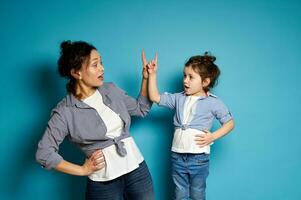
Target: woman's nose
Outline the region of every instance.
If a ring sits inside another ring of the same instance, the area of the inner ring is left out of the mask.
[[[101,64],[99,64],[99,67],[100,71],[104,71],[104,66]]]

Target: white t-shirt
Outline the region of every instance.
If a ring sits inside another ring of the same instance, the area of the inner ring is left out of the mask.
[[[122,157],[117,153],[115,145],[112,145],[103,149],[102,151],[105,157],[106,165],[103,169],[97,171],[90,175],[89,178],[94,181],[108,181],[114,179],[130,172],[139,167],[139,165],[144,159],[142,155],[134,141],[132,137],[129,137],[122,140],[120,140],[124,142],[124,147],[127,152],[126,156]],[[83,100],[83,102],[96,110],[101,118],[104,122],[106,126],[107,130],[106,136],[113,138],[121,135],[124,124],[118,114],[117,114],[104,104],[102,97],[97,89],[94,94]]]
[[[195,139],[195,135],[200,134],[205,134],[204,132],[196,129],[192,129],[190,128],[183,130],[180,128],[176,128],[178,129],[175,129],[172,146],[172,150],[173,152],[182,153],[205,153],[209,154],[210,152],[210,145],[200,148],[196,143]],[[184,106],[183,115],[183,124],[188,124],[190,123],[194,116],[193,114],[196,108],[197,103],[199,98],[198,96],[188,96],[186,99]]]

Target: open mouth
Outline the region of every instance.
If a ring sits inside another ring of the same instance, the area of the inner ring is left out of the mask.
[[[103,80],[104,78],[104,73],[100,75],[99,74],[98,79]]]

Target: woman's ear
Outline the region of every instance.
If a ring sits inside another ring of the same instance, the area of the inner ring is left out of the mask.
[[[81,74],[79,70],[71,69],[71,73],[72,77],[73,77],[78,80],[82,79],[81,78]]]
[[[210,82],[211,82],[210,78],[205,78],[203,81],[203,87],[205,87],[209,86]]]

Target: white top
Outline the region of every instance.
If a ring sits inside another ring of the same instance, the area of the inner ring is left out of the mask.
[[[182,128],[179,128],[175,129],[173,141],[172,146],[172,150],[173,152],[182,153],[205,153],[209,154],[210,152],[210,145],[200,148],[196,143],[195,139],[195,135],[200,134],[205,134],[204,132],[196,129],[193,129],[189,128],[185,130],[180,129]],[[186,99],[184,106],[183,115],[183,124],[189,124],[189,122],[193,119],[196,108],[197,102],[199,98],[198,96],[188,96]]]
[[[112,145],[103,149],[102,150],[105,158],[106,166],[102,169],[91,174],[89,178],[94,181],[108,181],[114,179],[130,172],[139,167],[139,165],[144,159],[142,155],[134,141],[132,137],[129,137],[122,140],[124,143],[124,147],[127,152],[126,156],[122,157],[117,153],[115,145]],[[106,136],[113,138],[121,135],[124,124],[118,114],[117,114],[104,104],[102,97],[97,89],[94,94],[83,100],[83,102],[96,110],[107,127],[107,131]]]

